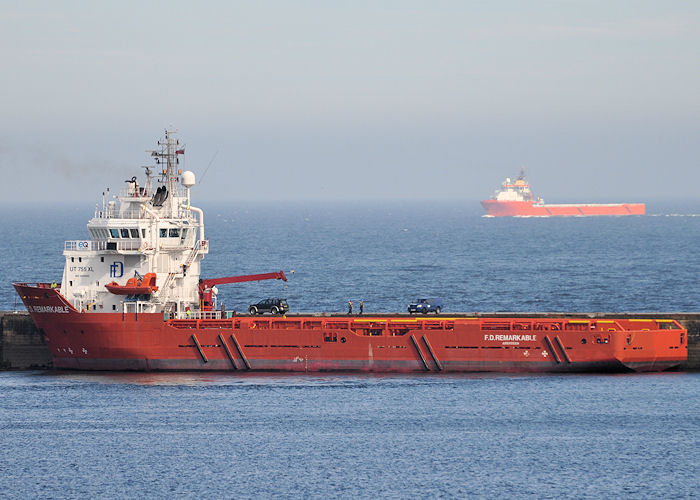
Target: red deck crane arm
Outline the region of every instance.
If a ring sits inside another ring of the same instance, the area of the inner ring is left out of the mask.
[[[283,271],[278,272],[266,273],[209,279],[201,279],[199,282],[199,288],[200,306],[202,310],[210,310],[212,306],[212,287],[216,285],[254,281],[273,279],[279,279],[283,281],[288,281]]]
[[[266,273],[247,275],[200,280],[200,285],[199,283],[200,290],[221,284],[225,284],[274,279],[280,279],[283,281],[288,281],[283,271],[278,272]]]

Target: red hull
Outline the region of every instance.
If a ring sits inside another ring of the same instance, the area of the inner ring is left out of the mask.
[[[480,202],[489,216],[522,216],[539,217],[562,216],[592,216],[615,215],[645,215],[645,204],[630,203],[616,204],[536,204],[531,201],[507,201],[485,200]]]
[[[668,320],[648,320],[548,318],[470,318],[373,316],[369,317],[331,317],[309,316],[279,317],[236,317],[227,319],[183,320],[166,320],[159,314],[82,313],[76,310],[54,289],[15,283],[17,290],[39,328],[43,331],[57,368],[89,370],[212,370],[409,372],[473,372],[482,371],[515,372],[657,371],[674,367],[687,359],[687,333],[677,322]]]

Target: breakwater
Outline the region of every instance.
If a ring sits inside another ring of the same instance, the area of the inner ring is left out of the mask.
[[[51,368],[52,362],[48,348],[41,333],[37,328],[28,313],[16,311],[12,312],[0,312],[0,369],[4,370],[15,369],[22,369]]]
[[[27,312],[19,311],[0,312],[0,370],[47,369],[52,367],[51,357],[42,335]],[[683,371],[700,371],[700,313],[592,313],[586,314],[552,313],[478,313],[483,317],[547,317],[558,316],[596,318],[616,317],[621,318],[655,318],[674,319],[678,321],[688,330],[688,360],[678,368]],[[450,313],[451,318],[460,314]]]

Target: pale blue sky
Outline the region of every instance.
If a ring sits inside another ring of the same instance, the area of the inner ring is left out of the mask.
[[[193,194],[196,199],[462,199],[470,201],[488,197],[501,181],[525,165],[536,193],[549,201],[640,201],[663,198],[696,198],[700,179],[700,1],[371,1],[91,2],[17,2],[0,0],[0,162],[2,199],[96,200],[106,186],[118,187],[148,160],[144,153],[171,124],[187,144],[186,167],[200,175],[218,150],[215,162]]]

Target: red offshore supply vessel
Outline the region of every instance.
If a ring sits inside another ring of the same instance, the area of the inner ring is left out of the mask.
[[[287,280],[283,272],[200,280],[201,262],[211,247],[204,233],[203,210],[190,205],[190,188],[196,184],[193,172],[177,170],[184,146],[168,131],[151,154],[156,163],[155,170],[147,166],[145,182],[141,185],[134,176],[119,195],[99,206],[87,225],[91,239],[64,242],[65,266],[61,283],[13,283],[49,347],[55,368],[89,370],[200,370],[259,371],[462,372],[487,371],[510,372],[657,371],[672,368],[687,359],[687,331],[671,319],[646,319],[547,317],[488,317],[462,315],[421,317],[393,314],[365,316],[319,314],[262,316],[237,314],[217,307],[216,285],[266,279]]]
[[[587,204],[545,204],[543,199],[539,198],[534,199],[529,184],[525,178],[523,169],[515,182],[508,177],[491,199],[480,201],[488,216],[550,217],[555,216],[591,216],[614,215],[645,215],[645,203]]]

